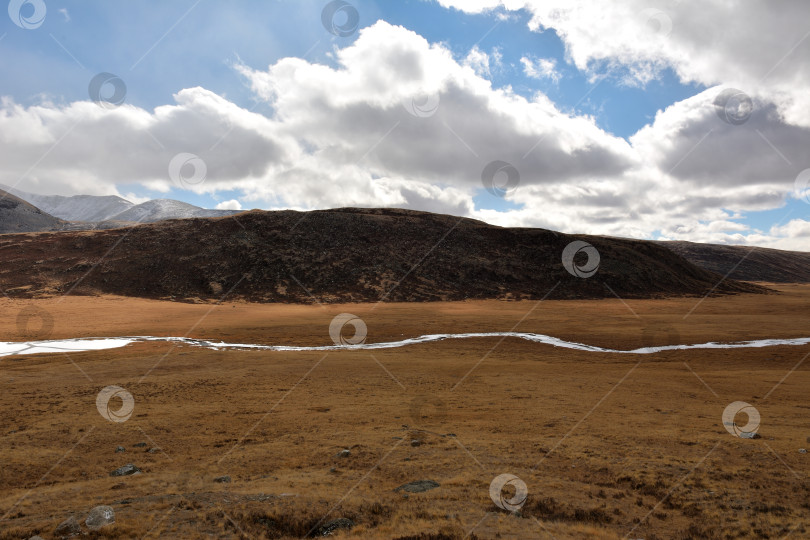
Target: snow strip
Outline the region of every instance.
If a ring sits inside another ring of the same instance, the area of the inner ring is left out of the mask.
[[[777,346],[797,346],[810,344],[810,337],[783,339],[768,339],[732,342],[711,342],[699,344],[672,345],[640,348],[631,350],[617,350],[568,341],[542,334],[514,332],[491,332],[483,333],[432,334],[390,342],[374,343],[366,343],[354,345],[299,346],[277,345],[243,344],[189,338],[140,336],[113,338],[85,338],[24,342],[0,342],[0,357],[5,356],[50,353],[65,353],[114,349],[141,342],[166,342],[218,350],[250,350],[299,352],[310,351],[365,350],[387,349],[447,340],[500,337],[505,338],[515,338],[562,348],[591,352],[625,354],[652,354],[665,351],[699,349],[724,349],[757,348]]]

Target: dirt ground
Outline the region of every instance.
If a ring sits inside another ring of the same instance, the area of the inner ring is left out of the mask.
[[[333,537],[438,539],[469,538],[807,538],[810,533],[809,455],[798,450],[810,447],[809,346],[674,351],[645,356],[574,351],[511,338],[475,338],[388,349],[317,352],[219,351],[157,342],[104,351],[0,357],[0,538],[54,537],[57,524],[75,515],[89,538],[298,538],[321,535],[334,527]],[[0,341],[134,335],[185,336],[246,343],[330,345],[329,322],[345,311],[361,318],[368,327],[367,342],[389,341],[431,333],[510,331],[534,332],[619,350],[651,345],[810,336],[810,286],[780,285],[778,294],[701,299],[510,302],[493,301],[373,305],[184,304],[115,297],[73,297],[23,301],[1,300]],[[759,439],[742,439],[727,432],[721,419],[725,408],[736,401],[748,402],[760,412]],[[517,476],[529,494],[517,513],[498,508],[490,496],[491,481],[503,473]],[[112,384],[133,395],[134,411],[120,423],[106,419],[97,406],[97,395]],[[116,523],[90,533],[83,521],[96,505],[112,505]],[[417,494],[394,489],[418,480],[433,480],[440,486]],[[112,471],[132,462],[142,473],[112,478]]]

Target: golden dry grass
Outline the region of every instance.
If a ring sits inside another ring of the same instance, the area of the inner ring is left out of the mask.
[[[807,456],[797,450],[808,446],[808,367],[799,361],[810,352],[809,346],[730,350],[675,351],[648,356],[586,353],[510,339],[489,338],[447,341],[398,349],[320,353],[217,351],[147,342],[111,351],[0,358],[0,456],[0,538],[52,537],[55,526],[71,514],[82,520],[94,505],[111,504],[118,522],[89,536],[101,538],[299,538],[333,518],[350,518],[357,526],[334,536],[348,538],[759,538],[806,537],[810,515]],[[5,301],[0,336],[9,341],[22,339],[15,318],[22,308],[43,310],[54,318],[50,337],[137,335],[186,335],[252,343],[329,344],[328,324],[337,313],[352,312],[367,321],[370,341],[384,341],[428,333],[509,330],[539,332],[585,343],[627,349],[647,344],[810,336],[810,286],[782,286],[780,295],[708,298],[684,319],[699,299],[636,301],[479,302],[319,306],[235,304],[193,305],[111,297]],[[727,434],[720,421],[724,407],[737,400],[752,403],[762,414],[761,439],[743,440]],[[515,474],[528,484],[529,498],[516,516],[497,508],[489,498],[489,483],[500,473]],[[124,423],[107,422],[95,409],[98,390],[115,383],[134,395],[135,413]],[[398,485],[423,478],[438,481],[441,488],[406,496],[393,491]],[[110,478],[110,471],[131,461],[143,469],[143,475]],[[37,337],[36,323],[23,332],[28,340]],[[231,475],[232,483],[214,483],[220,475]],[[351,449],[349,457],[334,457],[343,448]]]

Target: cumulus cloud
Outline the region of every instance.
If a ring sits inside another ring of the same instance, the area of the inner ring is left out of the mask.
[[[173,157],[182,151],[199,155],[207,163],[207,180],[196,189],[207,190],[245,185],[253,179],[264,177],[270,168],[295,157],[296,146],[277,132],[272,121],[261,115],[249,112],[205,89],[192,87],[175,94],[176,104],[159,107],[152,112],[126,105],[109,110],[89,101],[77,102],[62,106],[45,103],[25,108],[6,98],[0,104],[0,174],[5,184],[43,193],[66,194],[84,193],[95,194],[115,193],[115,184],[139,183],[160,191],[167,191],[173,185],[167,168]]]
[[[134,193],[128,192],[121,197],[135,204],[141,204],[147,202],[152,199],[148,197],[142,197],[138,196]]]
[[[488,54],[482,51],[475,45],[470,51],[465,59],[464,64],[472,68],[478,76],[487,77],[491,76],[490,65],[490,58]]]
[[[721,120],[712,102],[723,87],[712,88],[659,112],[654,121],[627,141],[604,131],[589,117],[564,113],[541,92],[527,99],[506,88],[495,88],[485,75],[497,54],[475,50],[458,62],[445,45],[431,43],[412,31],[380,21],[362,30],[353,43],[335,51],[332,65],[285,57],[263,70],[240,64],[235,67],[258,98],[266,101],[273,111],[269,116],[251,112],[203,88],[184,89],[175,94],[175,102],[150,111],[128,105],[109,110],[90,102],[22,106],[6,98],[0,104],[0,182],[43,194],[117,193],[117,185],[137,184],[166,193],[171,187],[211,193],[236,190],[240,197],[217,206],[238,209],[249,203],[252,207],[305,209],[350,206],[393,206],[468,216],[501,225],[543,227],[567,232],[684,239],[787,246],[806,238],[806,221],[758,232],[740,223],[741,212],[779,207],[794,189],[793,180],[803,164],[808,138],[807,129],[788,120],[781,101],[753,96],[750,118],[740,125]],[[519,189],[506,195],[508,209],[483,189],[482,172],[494,160],[510,163],[520,173]],[[169,172],[169,165],[178,154],[196,156],[206,164],[203,181],[184,183]],[[531,66],[543,74],[542,59],[526,57]]]
[[[373,175],[395,177],[472,189],[481,187],[481,172],[488,163],[497,159],[521,165],[524,184],[567,181],[599,175],[616,175],[631,167],[633,161],[628,143],[599,129],[590,117],[573,117],[561,112],[542,94],[529,101],[507,89],[494,89],[489,81],[478,76],[470,67],[458,64],[446,48],[431,44],[415,33],[381,21],[363,31],[354,44],[337,52],[337,69],[292,58],[280,60],[265,72],[241,66],[254,91],[272,104],[287,133],[294,133],[316,151],[321,162],[336,166],[362,163]]]
[[[768,192],[788,193],[793,185],[797,174],[807,159],[807,150],[810,146],[810,129],[786,123],[773,102],[755,101],[749,115],[739,118],[741,124],[730,123],[727,119],[727,112],[715,102],[724,91],[722,87],[708,89],[693,97],[674,104],[657,114],[654,122],[640,130],[631,138],[631,142],[638,151],[662,170],[681,180],[694,186],[709,185],[720,190],[741,191],[736,188],[748,186],[758,186],[764,196],[769,197]]]
[[[810,221],[799,219],[794,219],[783,225],[778,224],[771,227],[766,231],[752,230],[746,227],[740,226],[739,233],[734,233],[727,227],[705,225],[697,230],[679,231],[672,231],[661,239],[670,240],[687,240],[699,242],[724,243],[755,246],[786,250],[807,251],[810,244]]]
[[[234,199],[230,200],[221,202],[216,205],[216,209],[221,210],[242,210],[241,203],[237,200]]]
[[[520,59],[523,68],[524,74],[530,78],[541,79],[549,79],[557,84],[561,76],[557,70],[556,59],[539,58],[535,59],[525,56]]]
[[[708,86],[730,85],[774,104],[782,117],[790,124],[810,127],[810,66],[806,61],[810,54],[810,38],[806,23],[810,15],[810,4],[801,1],[753,2],[742,0],[712,0],[704,2],[670,2],[656,0],[437,0],[443,6],[476,13],[500,7],[506,10],[526,9],[531,13],[530,28],[539,31],[552,28],[564,42],[569,60],[583,71],[607,71],[621,67],[640,83],[647,83],[663,68],[671,66],[684,82],[698,82]]]

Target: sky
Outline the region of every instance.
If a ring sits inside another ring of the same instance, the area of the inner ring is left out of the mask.
[[[184,0],[151,3],[49,0],[10,0],[7,17],[0,18],[0,183],[38,194],[120,195],[134,202],[170,197],[208,208],[304,210],[350,206],[406,208],[466,216],[502,226],[540,227],[571,233],[724,243],[810,251],[810,3],[800,0],[747,1],[561,0],[242,1]]]

